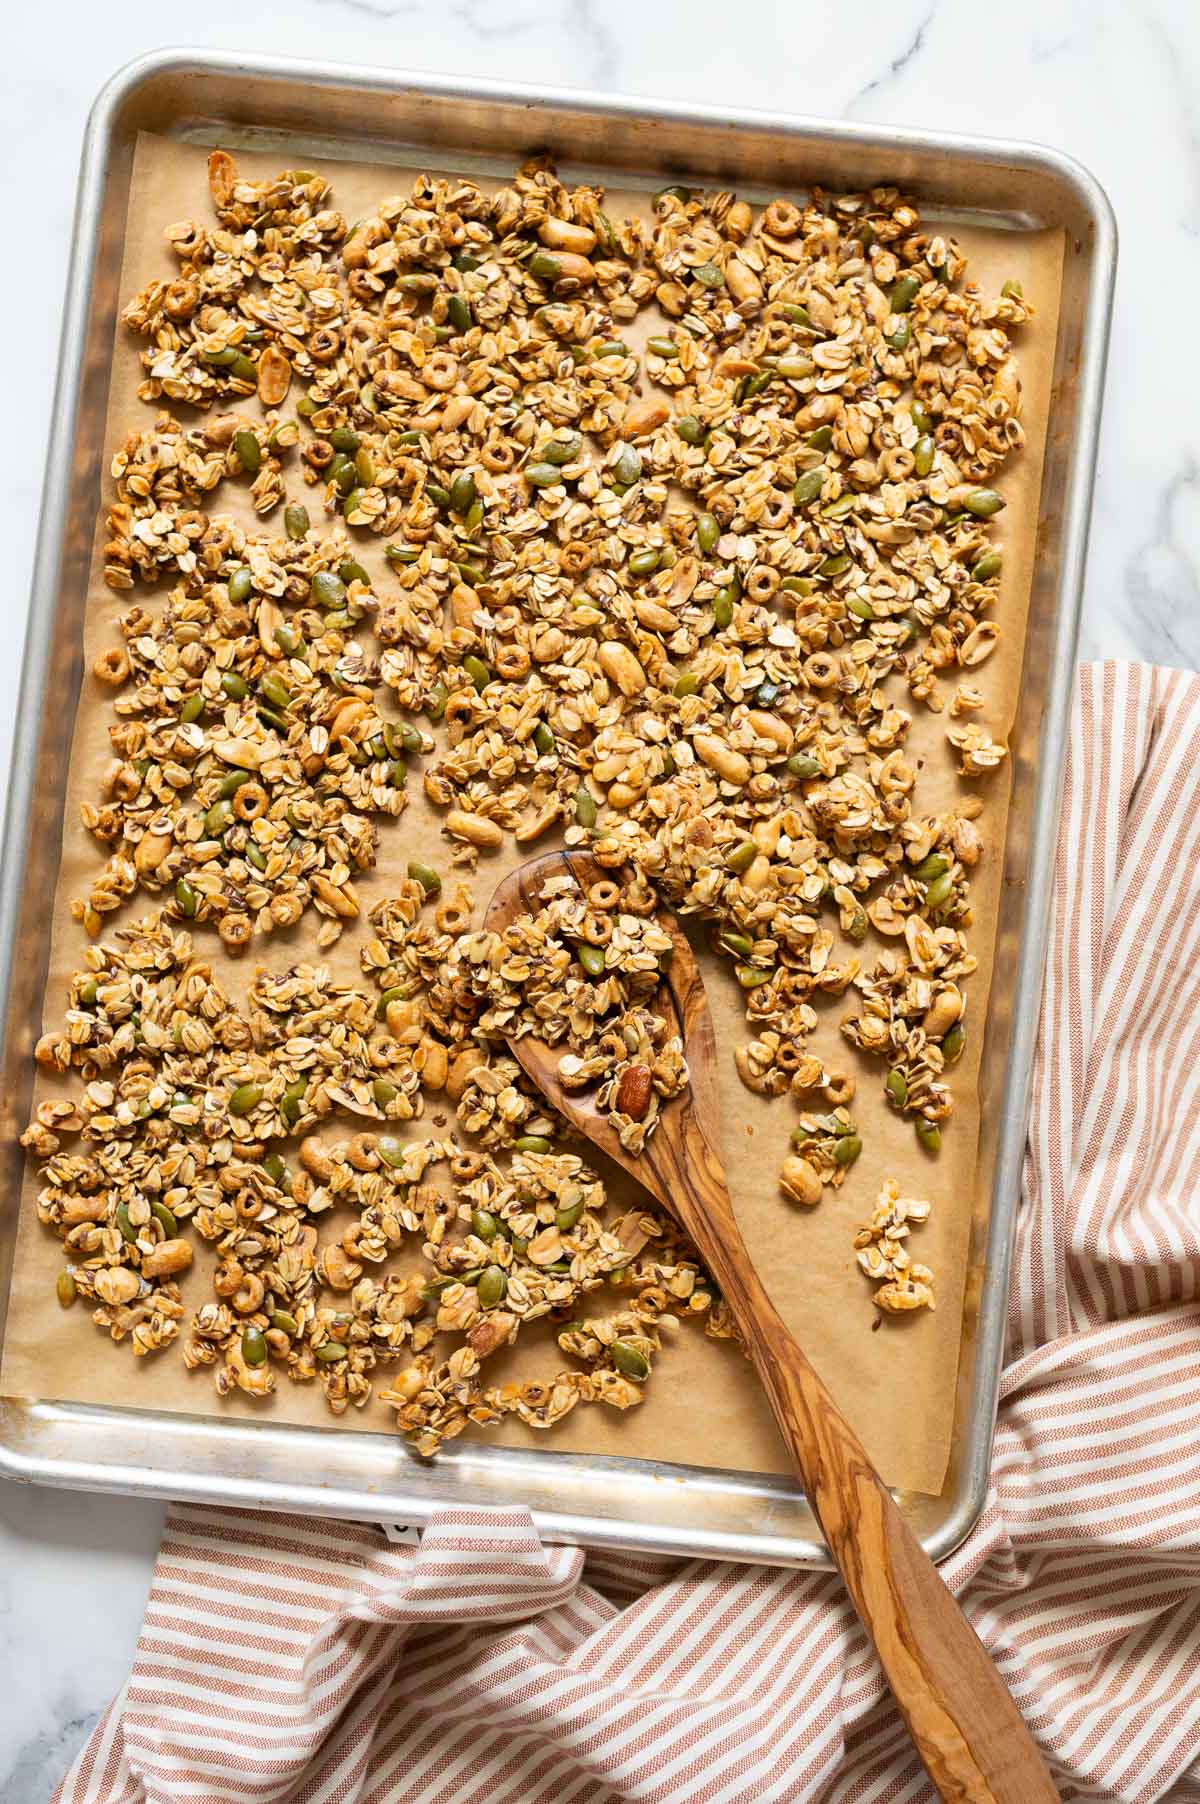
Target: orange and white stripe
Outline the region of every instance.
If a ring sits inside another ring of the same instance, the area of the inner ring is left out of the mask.
[[[171,1510],[131,1677],[56,1795],[55,1804],[623,1804],[923,1804],[933,1797],[837,1580],[832,1575],[605,1554],[541,1545],[526,1510],[444,1509],[413,1547],[393,1546],[373,1527],[180,1506]],[[1107,664],[1082,670],[1073,719],[1055,882],[1049,959],[1011,1306],[1010,1343],[988,1504],[975,1532],[943,1568],[1043,1746],[1064,1796],[1072,1800],[1200,1802],[1200,792],[1200,676]]]

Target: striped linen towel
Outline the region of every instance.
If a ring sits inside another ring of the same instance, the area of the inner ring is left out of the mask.
[[[59,1804],[778,1804],[922,1804],[933,1796],[835,1576],[605,1554],[541,1545],[525,1510],[444,1509],[414,1547],[390,1546],[375,1527],[196,1508],[171,1509],[131,1677],[55,1797]],[[1200,676],[1107,664],[1083,669],[1076,700],[1054,890],[1052,936],[1011,1307],[1010,1346],[988,1503],[975,1532],[943,1568],[1040,1741],[1066,1800],[1200,1801],[1200,1201]]]

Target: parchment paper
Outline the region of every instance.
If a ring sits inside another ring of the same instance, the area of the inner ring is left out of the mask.
[[[1010,778],[1008,764],[982,783],[986,851],[973,877],[971,945],[981,965],[968,984],[967,1048],[954,1076],[957,1110],[935,1161],[918,1148],[911,1125],[883,1105],[878,1062],[862,1061],[837,1030],[847,999],[828,998],[813,1048],[860,1078],[854,1109],[865,1147],[845,1186],[808,1211],[786,1202],[776,1184],[797,1108],[785,1097],[772,1102],[745,1091],[732,1068],[732,1048],[747,1035],[741,996],[723,962],[704,958],[720,1053],[725,1158],[739,1222],[768,1288],[889,1482],[915,1491],[938,1492],[949,1456],[970,1222],[984,1174],[976,1173],[978,1121],[975,1088],[992,962]],[[272,1401],[217,1400],[209,1372],[186,1373],[177,1346],[140,1361],[100,1336],[83,1305],[61,1313],[53,1296],[62,1247],[36,1220],[37,1172],[32,1163],[26,1175],[0,1395],[213,1414],[229,1411],[332,1428],[321,1392],[281,1378]],[[777,1473],[790,1469],[752,1372],[739,1350],[686,1323],[658,1362],[643,1405],[620,1416],[602,1407],[580,1408],[548,1435],[511,1421],[495,1433],[515,1444]],[[1030,585],[1062,270],[1062,234],[954,226],[973,277],[992,293],[1009,277],[1019,278],[1038,315],[1017,337],[1028,447],[1005,471],[1000,648],[980,674],[989,703],[981,719],[997,738],[1006,736],[1015,711]],[[84,680],[76,727],[45,1009],[46,1027],[60,1021],[68,975],[80,965],[86,937],[68,912],[104,856],[79,823],[79,800],[95,793],[96,774],[108,757],[109,697],[89,675],[95,652],[117,641],[117,616],[135,601],[155,609],[163,597],[143,588],[118,596],[104,586],[97,554],[89,599]],[[143,135],[134,160],[121,296],[174,269],[161,234],[171,220],[210,217],[203,148]],[[934,1204],[931,1221],[913,1237],[912,1251],[936,1273],[937,1312],[876,1321],[872,1290],[855,1265],[851,1243],[886,1175]],[[416,780],[400,821],[381,820],[378,868],[356,884],[366,913],[417,853],[449,871],[449,848]],[[215,933],[199,928],[196,940],[234,994],[243,994],[258,964],[277,970],[312,952],[317,915],[309,913],[293,932],[259,942],[239,961],[227,958]],[[149,424],[154,413],[136,398],[138,340],[119,328],[113,358],[105,466],[129,430]],[[942,718],[917,709],[909,746],[927,759],[918,791],[924,811],[947,806],[960,789]],[[336,204],[353,220],[410,181],[403,167],[326,162]],[[358,948],[368,928],[356,923],[326,958],[337,974],[359,982]],[[557,1349],[530,1336],[508,1358],[528,1374],[562,1362]],[[211,1259],[197,1236],[197,1262],[183,1285],[187,1313],[210,1294]],[[516,858],[510,852],[482,859],[473,887],[480,908]],[[392,1413],[375,1401],[341,1419],[346,1427],[392,1432]],[[356,553],[390,591],[378,541],[359,532]],[[286,466],[289,492],[320,518],[320,504],[302,482],[294,452]],[[250,176],[273,174],[287,159],[239,151],[238,164]],[[105,930],[152,911],[156,898],[138,893]],[[235,512],[240,484],[232,483],[211,498],[211,512]],[[436,1135],[450,1116],[436,1105],[410,1131]],[[611,211],[646,210],[648,197],[610,192]],[[872,961],[880,944],[872,933],[861,952]]]

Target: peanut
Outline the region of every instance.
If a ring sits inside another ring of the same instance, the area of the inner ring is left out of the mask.
[[[768,712],[755,710],[750,712],[747,718],[757,737],[768,740],[782,751],[790,751],[793,741],[792,729],[778,717]]]
[[[751,766],[748,759],[711,734],[701,733],[694,736],[693,745],[702,762],[720,776],[722,780],[735,786],[742,787],[750,780]]]
[[[646,684],[646,676],[641,666],[631,650],[625,645],[612,641],[606,641],[599,646],[598,659],[604,673],[626,697],[632,697],[644,691]]]
[[[780,1185],[786,1195],[792,1200],[806,1206],[812,1206],[820,1202],[822,1194],[821,1182],[813,1166],[804,1158],[797,1155],[791,1155],[785,1159],[780,1176]]]
[[[259,399],[265,407],[278,407],[287,396],[292,374],[291,364],[283,352],[274,345],[267,345],[263,351],[258,361],[257,382]]]
[[[589,257],[596,244],[596,235],[591,229],[551,215],[543,221],[539,229],[539,237],[544,244],[553,249],[573,253],[583,258]]]
[[[472,1073],[486,1063],[486,1055],[480,1046],[469,1044],[460,1050],[450,1063],[445,1085],[445,1093],[452,1102],[457,1103],[464,1093]]]
[[[653,398],[644,398],[633,402],[626,412],[622,427],[622,435],[629,440],[647,436],[663,425],[670,416],[670,410],[666,404]]]
[[[172,836],[168,833],[151,832],[144,833],[134,852],[134,864],[138,872],[143,875],[153,874],[163,862],[173,843]]]
[[[425,1090],[436,1092],[446,1087],[449,1067],[448,1053],[445,1046],[429,1037],[422,1041],[414,1061],[414,1068],[419,1070],[422,1086]]]
[[[452,809],[446,816],[445,829],[452,837],[460,838],[480,848],[495,849],[503,843],[504,831],[497,823],[482,816],[459,809]]]
[[[746,316],[758,311],[762,301],[762,284],[757,274],[739,257],[731,257],[727,265],[725,273],[727,286],[739,312]]]
[[[98,1271],[94,1282],[96,1294],[106,1305],[118,1307],[133,1300],[140,1290],[140,1282],[137,1273],[126,1267],[116,1267]]]
[[[339,888],[321,874],[315,874],[311,880],[314,895],[338,916],[347,919],[356,918],[360,912],[357,896],[349,882]]]

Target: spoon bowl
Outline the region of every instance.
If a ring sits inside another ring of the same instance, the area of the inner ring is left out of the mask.
[[[925,1766],[941,1797],[959,1804],[1053,1804],[1058,1797],[1036,1746],[998,1672],[873,1467],[860,1441],[769,1298],[738,1229],[721,1159],[717,1047],[704,986],[690,945],[669,912],[657,916],[674,949],[652,1004],[679,1033],[690,1076],[681,1094],[664,1103],[654,1129],[638,1154],[625,1149],[614,1126],[586,1092],[564,1090],[557,1074],[561,1050],[525,1033],[509,1038],[510,1050],[533,1083],[576,1130],[638,1180],[689,1234],[734,1315],[822,1532],[872,1642]],[[539,912],[547,878],[569,874],[583,887],[613,875],[584,852],[558,850],[520,865],[496,888],[485,924],[499,934],[519,917]]]

